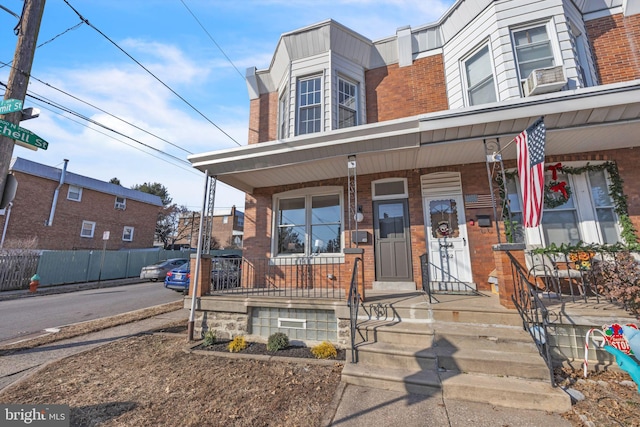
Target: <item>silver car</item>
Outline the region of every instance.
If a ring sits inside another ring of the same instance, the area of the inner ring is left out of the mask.
[[[189,258],[173,258],[175,259],[162,260],[152,265],[143,267],[140,274],[140,278],[149,280],[153,281],[164,280],[167,273],[171,270],[180,266],[185,263],[189,262]]]

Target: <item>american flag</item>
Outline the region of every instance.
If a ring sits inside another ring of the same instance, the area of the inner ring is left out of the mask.
[[[515,139],[517,146],[517,153],[518,171],[523,199],[523,214],[525,227],[536,227],[541,223],[544,191],[544,158],[546,129],[542,117],[529,127],[519,134]]]

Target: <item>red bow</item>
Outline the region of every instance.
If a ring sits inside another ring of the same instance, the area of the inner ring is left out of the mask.
[[[548,165],[546,169],[552,171],[552,180],[557,180],[557,176],[558,170],[561,170],[562,168],[562,164],[560,163],[558,163],[554,165]]]
[[[568,194],[565,188],[567,184],[566,182],[559,182],[550,187],[550,190],[554,192],[561,192],[564,198],[568,200]]]

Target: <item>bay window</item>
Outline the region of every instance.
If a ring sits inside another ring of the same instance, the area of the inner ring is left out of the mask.
[[[513,30],[512,35],[516,60],[520,78],[525,81],[534,69],[551,67],[555,65],[555,60],[552,45],[548,33],[546,24],[523,29]]]
[[[493,71],[493,66],[490,57],[489,50],[489,46],[486,45],[476,52],[464,62],[465,73],[467,88],[467,97],[469,105],[477,105],[496,101],[496,94]]]

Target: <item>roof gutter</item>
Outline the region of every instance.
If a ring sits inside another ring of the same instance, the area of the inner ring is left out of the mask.
[[[60,179],[59,184],[55,190],[51,208],[50,215],[48,221],[46,225],[48,226],[52,226],[53,221],[55,213],[56,206],[60,188],[61,188],[65,181],[66,172],[67,166],[69,160],[64,158],[64,164],[61,175]]]

